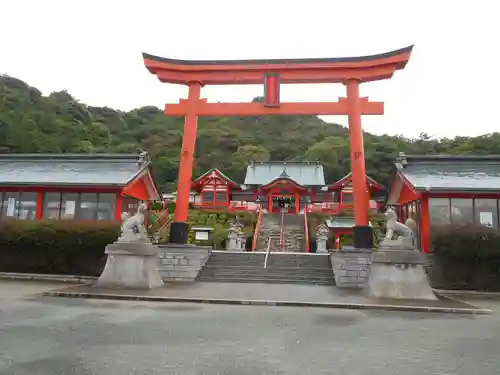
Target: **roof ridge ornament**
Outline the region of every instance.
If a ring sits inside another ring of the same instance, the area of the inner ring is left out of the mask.
[[[141,150],[138,157],[138,163],[139,165],[143,165],[148,162],[150,161],[148,154],[148,152],[144,150]]]
[[[408,163],[406,156],[404,152],[400,152],[399,151],[398,156],[396,159],[397,163],[398,163],[403,167],[407,165]]]
[[[290,177],[286,171],[285,167],[279,176],[279,178],[286,178],[290,179]]]

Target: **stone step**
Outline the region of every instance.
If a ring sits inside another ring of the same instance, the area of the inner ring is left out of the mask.
[[[303,254],[287,254],[281,253],[275,254],[271,254],[268,259],[267,268],[264,268],[265,253],[236,253],[212,252],[211,256],[199,277],[200,280],[207,281],[252,282],[281,282],[285,283],[334,285],[334,278],[329,255]]]
[[[258,274],[281,275],[285,274],[292,275],[299,277],[326,276],[332,277],[333,275],[331,270],[307,271],[293,270],[276,270],[267,268],[245,269],[246,270],[236,268],[232,269],[226,268],[220,268],[206,267],[203,271],[207,273],[224,273],[238,275],[243,275],[253,273]]]
[[[287,279],[283,278],[281,279],[271,280],[267,278],[259,278],[255,277],[251,278],[224,277],[216,277],[204,278],[202,275],[199,279],[200,281],[209,282],[227,282],[250,283],[265,283],[280,284],[315,285],[335,285],[334,279],[327,281],[302,280],[292,279]]]
[[[267,268],[248,269],[244,270],[239,269],[215,268],[208,267],[203,270],[207,274],[222,274],[222,273],[234,275],[239,275],[258,274],[274,276],[281,276],[285,274],[288,275],[293,275],[297,277],[314,277],[312,276],[322,277],[324,276],[333,277],[332,270],[323,270],[311,272],[307,271],[300,272],[300,270],[275,270]]]
[[[268,267],[292,268],[311,269],[331,269],[322,263],[299,263],[277,262],[269,260],[267,262]],[[248,268],[263,267],[265,261],[259,262],[234,262],[214,261],[210,261],[207,266],[237,267]]]
[[[268,259],[267,263],[268,267],[290,268],[313,269],[330,269],[327,264],[314,262],[315,263],[292,263],[274,262]],[[252,268],[259,267],[263,267],[264,262],[231,262],[215,261],[211,261],[205,266],[219,266],[228,267],[230,266],[235,267]]]

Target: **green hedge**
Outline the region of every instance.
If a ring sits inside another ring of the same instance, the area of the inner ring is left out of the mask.
[[[99,276],[105,264],[106,258],[104,251],[105,247],[117,239],[120,229],[118,223],[107,223],[64,221],[21,221],[9,220],[0,222],[0,272],[15,272]]]
[[[434,288],[491,291],[500,291],[500,230],[479,226],[468,225],[464,226],[451,226],[433,227],[431,231],[431,239],[433,258],[433,264],[429,271],[429,277]]]

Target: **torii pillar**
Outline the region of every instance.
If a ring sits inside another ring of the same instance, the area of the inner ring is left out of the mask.
[[[355,79],[346,80],[348,108],[348,118],[352,177],[353,195],[355,207],[354,214],[355,226],[353,230],[353,245],[357,248],[373,248],[373,236],[372,229],[369,224],[368,212],[369,210],[369,197],[367,193],[366,182],[366,175],[363,136],[361,117],[359,89],[360,81]]]

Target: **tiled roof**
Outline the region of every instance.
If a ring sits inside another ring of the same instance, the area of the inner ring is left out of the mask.
[[[334,190],[343,188],[348,182],[352,180],[352,171],[345,176],[331,185],[330,188]],[[384,187],[373,179],[366,175],[366,182],[368,185],[372,185],[374,188],[379,189],[384,189]]]
[[[449,190],[468,191],[477,191],[500,190],[500,155],[455,156],[445,155],[424,156],[420,155],[405,155],[401,153],[396,162],[397,169],[416,190],[432,191],[445,191]]]
[[[59,186],[68,185],[78,186],[87,185],[124,186],[146,168],[150,163],[147,153],[133,155],[127,154],[0,154],[0,185],[23,185],[40,186],[55,185]]]
[[[330,219],[326,220],[326,224],[328,227],[332,229],[337,228],[352,228],[355,226],[355,222],[353,217],[336,216],[332,216]],[[369,224],[370,228],[372,225],[370,220]]]
[[[294,180],[297,184],[307,186],[321,186],[325,185],[323,166],[316,162],[293,162],[289,161],[285,162],[272,161],[268,162],[252,162],[247,168],[244,185],[265,185],[278,178],[284,173],[289,177],[287,178]]]
[[[327,220],[326,221],[326,225],[330,228],[351,228],[355,226],[354,218],[352,217],[340,217],[334,216]]]

